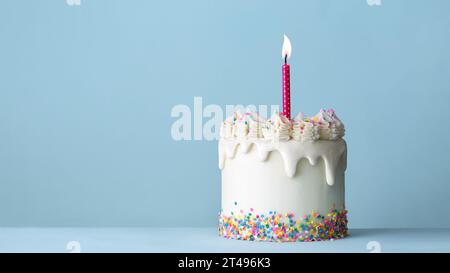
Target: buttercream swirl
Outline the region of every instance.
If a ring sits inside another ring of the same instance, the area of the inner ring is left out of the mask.
[[[264,125],[262,130],[264,138],[269,140],[278,141],[286,141],[290,139],[290,132],[291,122],[283,115],[277,112],[275,112],[271,118],[266,121]]]
[[[335,140],[341,138],[345,135],[345,129],[343,124],[340,120],[336,115],[334,110],[332,109],[327,110],[321,109],[318,114],[311,118],[317,125],[318,123],[319,129],[320,139],[327,140]]]
[[[235,125],[237,118],[237,114],[235,111],[231,116],[227,118],[222,122],[220,130],[220,137],[223,139],[231,139],[235,137]]]
[[[264,119],[259,116],[258,113],[248,111],[243,114],[240,111],[235,112],[228,118],[222,123],[220,133],[221,138],[226,139],[238,138],[239,139],[256,139],[263,138],[262,129],[264,123]]]
[[[293,139],[298,141],[305,142],[312,142],[318,140],[320,137],[319,131],[319,127],[313,122],[312,122],[310,118],[304,117],[302,113],[300,113],[300,114],[296,116],[292,122],[293,126],[292,127],[292,133],[291,135]]]
[[[274,141],[287,141],[291,139],[303,142],[313,142],[319,140],[336,140],[342,138],[345,134],[345,126],[332,109],[325,110],[321,109],[315,116],[307,117],[300,113],[292,120],[288,120],[282,113],[275,112],[270,119],[266,120],[259,116],[257,112],[247,110],[243,115],[240,111],[235,112],[222,123],[220,133],[221,139],[262,139]]]

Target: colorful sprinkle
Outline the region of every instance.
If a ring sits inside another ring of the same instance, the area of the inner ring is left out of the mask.
[[[333,209],[325,216],[321,215],[316,212],[303,216],[301,220],[295,220],[295,215],[292,213],[283,213],[269,212],[269,216],[249,213],[243,213],[242,209],[240,214],[234,214],[231,211],[231,216],[227,216],[222,211],[219,215],[219,235],[228,238],[240,240],[271,241],[279,242],[312,241],[319,241],[337,239],[343,238],[348,235],[346,210],[340,210]]]

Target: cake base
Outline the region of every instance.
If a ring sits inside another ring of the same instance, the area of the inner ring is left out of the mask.
[[[282,242],[315,241],[338,239],[345,237],[348,231],[345,204],[346,143],[343,139],[334,141],[299,142],[293,140],[278,142],[273,142],[261,140],[222,140],[219,144],[219,153],[222,182],[221,211],[219,217],[219,235],[228,238],[244,240]]]
[[[332,209],[325,215],[313,212],[300,218],[296,217],[293,213],[282,213],[270,210],[268,214],[257,214],[252,211],[246,212],[242,211],[238,214],[232,212],[229,216],[222,211],[219,215],[219,235],[225,238],[254,241],[287,242],[305,242],[331,240],[344,238],[348,235],[347,220],[347,211],[344,209],[340,210]]]

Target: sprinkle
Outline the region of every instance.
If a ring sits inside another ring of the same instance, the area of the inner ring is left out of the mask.
[[[225,237],[239,240],[272,241],[279,242],[308,241],[316,241],[331,240],[343,238],[348,235],[346,209],[340,211],[333,209],[325,215],[321,215],[316,212],[307,215],[303,215],[300,219],[295,219],[295,214],[290,212],[286,213],[278,213],[269,211],[269,216],[264,216],[264,214],[254,214],[240,210],[240,214],[233,214],[232,211],[230,216],[226,215],[222,210],[219,216],[219,235]]]

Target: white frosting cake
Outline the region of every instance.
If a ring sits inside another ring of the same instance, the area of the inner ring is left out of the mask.
[[[219,166],[222,171],[222,209],[219,216],[219,234],[225,237],[246,240],[279,241],[315,241],[341,238],[347,235],[347,223],[345,205],[344,186],[347,150],[345,142],[342,138],[345,131],[343,123],[338,119],[333,110],[321,110],[316,116],[309,118],[299,115],[291,121],[276,112],[267,122],[254,112],[235,113],[223,122],[219,144]]]

